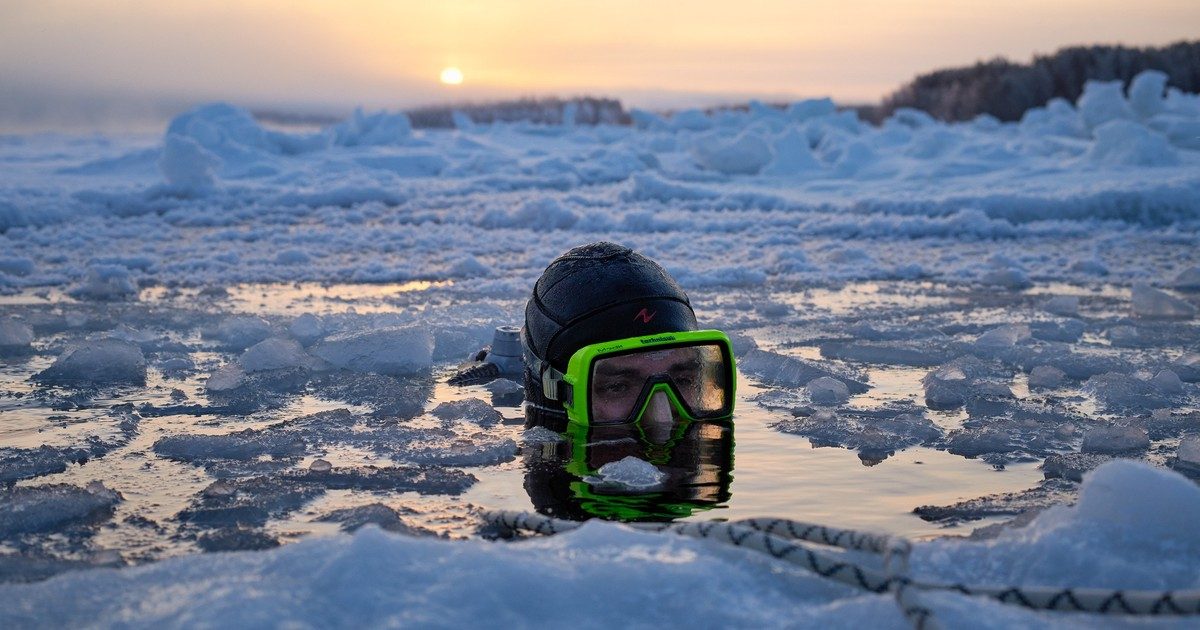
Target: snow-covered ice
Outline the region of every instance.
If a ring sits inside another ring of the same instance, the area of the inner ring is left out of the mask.
[[[452,130],[416,130],[404,114],[363,111],[321,130],[268,128],[236,105],[205,105],[179,116],[161,136],[4,136],[0,142],[0,451],[1,514],[40,500],[64,520],[14,526],[0,553],[0,579],[33,580],[66,570],[187,556],[118,573],[83,571],[31,586],[1,586],[0,625],[89,623],[362,624],[567,623],[904,626],[890,598],[858,595],[741,553],[596,523],[562,538],[502,545],[393,537],[375,529],[476,538],[477,508],[529,509],[529,460],[571,457],[571,444],[557,434],[520,428],[521,383],[506,379],[456,389],[445,376],[487,344],[496,325],[519,324],[533,282],[552,258],[572,246],[603,238],[627,244],[660,261],[688,291],[702,325],[731,332],[739,362],[736,466],[732,493],[719,510],[691,517],[778,515],[929,537],[983,525],[992,542],[920,542],[913,569],[941,578],[1194,588],[1195,533],[1157,505],[1196,505],[1195,486],[1149,465],[1195,474],[1200,372],[1196,271],[1200,266],[1200,98],[1166,88],[1161,76],[1147,72],[1129,86],[1091,83],[1078,106],[1058,99],[1010,124],[987,118],[949,125],[908,109],[873,127],[826,99],[736,111],[633,112],[633,126],[477,124],[459,112]],[[1052,617],[947,594],[932,599],[947,619],[1010,625],[1091,625],[1092,618]],[[549,576],[565,588],[532,600],[517,586],[490,600],[463,596],[502,584],[542,584]],[[653,464],[621,459],[599,467],[604,478],[648,479]],[[721,596],[675,599],[661,589],[709,591],[721,574]],[[596,582],[618,589],[597,600]]]

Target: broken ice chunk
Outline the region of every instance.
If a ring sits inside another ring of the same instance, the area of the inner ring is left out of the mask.
[[[401,326],[376,328],[340,333],[327,338],[312,349],[312,353],[337,367],[358,372],[368,372],[389,375],[413,374],[428,369],[431,365],[434,347],[434,337],[427,328],[416,326]]]
[[[1200,266],[1196,266],[1181,271],[1172,282],[1172,286],[1177,289],[1191,291],[1200,290]]]
[[[69,348],[48,368],[32,377],[43,384],[75,386],[85,385],[144,384],[146,377],[146,361],[139,347],[129,342],[112,339],[105,339],[87,342]]]
[[[864,393],[870,389],[866,383],[834,374],[812,362],[797,358],[755,348],[751,348],[739,357],[738,368],[742,372],[756,377],[765,384],[786,387],[800,387],[817,378],[824,376],[836,377],[843,382],[851,393]]]
[[[667,478],[667,474],[660,470],[652,464],[633,456],[628,456],[620,460],[605,464],[598,469],[596,477],[585,477],[584,481],[590,484],[610,489],[617,489],[644,492],[660,489]]]
[[[1200,382],[1200,353],[1194,352],[1188,352],[1179,359],[1171,363],[1170,367],[1179,377],[1183,382]]]
[[[245,372],[254,372],[288,368],[312,368],[316,363],[312,357],[308,355],[296,340],[273,337],[264,340],[248,348],[238,360]]]
[[[27,353],[31,351],[31,344],[34,338],[33,330],[29,325],[19,320],[11,318],[2,318],[0,322],[0,356],[9,356]]]
[[[1154,377],[1151,382],[1164,393],[1169,394],[1179,394],[1183,393],[1183,383],[1176,373],[1168,369],[1159,371]]]
[[[336,510],[319,518],[319,521],[340,523],[342,531],[352,532],[368,524],[375,525],[387,531],[414,536],[437,536],[434,532],[424,528],[408,525],[401,520],[399,512],[392,508],[381,503],[372,503],[367,505]]]
[[[233,363],[220,366],[208,379],[205,385],[207,391],[216,393],[232,391],[243,385],[245,381],[246,376],[245,372],[240,365]]]
[[[309,313],[305,313],[293,320],[289,327],[289,333],[300,343],[305,346],[309,346],[315,343],[324,335],[324,327],[321,321],[315,316]]]
[[[136,298],[138,290],[130,276],[129,270],[122,265],[99,264],[91,267],[81,284],[68,291],[68,295],[83,300],[108,301],[116,301]]]
[[[218,342],[223,346],[232,350],[243,350],[269,337],[272,332],[270,323],[261,318],[248,316],[235,316],[224,320],[213,330],[205,332],[204,336]]]
[[[1043,309],[1050,313],[1066,317],[1076,317],[1078,314],[1080,301],[1078,296],[1056,296],[1049,299],[1043,304]]]
[[[1126,410],[1155,409],[1167,406],[1167,396],[1159,388],[1148,382],[1123,374],[1111,372],[1091,377],[1084,383],[1084,390],[1093,394],[1102,405],[1111,410]]]
[[[1007,268],[1003,269],[994,269],[987,272],[980,278],[980,282],[985,285],[996,286],[1012,290],[1021,290],[1031,287],[1032,283],[1024,272],[1019,269],[1013,268]]]
[[[71,524],[93,522],[109,517],[114,507],[122,498],[120,494],[101,485],[84,488],[66,484],[55,484],[40,486],[19,486],[0,491],[0,539],[20,534],[50,531]]]
[[[1031,337],[1031,331],[1029,326],[1021,325],[1003,325],[987,331],[978,337],[975,342],[976,348],[988,351],[997,351],[1009,348]]]
[[[1029,387],[1034,388],[1040,388],[1053,389],[1061,386],[1066,378],[1066,374],[1061,370],[1052,366],[1041,365],[1034,368],[1029,374],[1028,383]]]
[[[329,461],[322,459],[316,459],[309,465],[308,470],[314,473],[324,473],[332,471],[332,465]]]
[[[837,405],[845,402],[849,399],[850,393],[846,385],[839,380],[831,377],[820,377],[807,382],[806,389],[812,402],[821,405]]]
[[[1131,292],[1132,300],[1132,311],[1135,316],[1145,318],[1190,318],[1196,316],[1197,308],[1191,304],[1160,290],[1151,287],[1142,283],[1134,284]]]
[[[447,423],[464,422],[471,422],[486,427],[493,426],[502,420],[501,414],[485,401],[477,398],[469,398],[461,400],[442,403],[433,409],[431,414]]]
[[[1138,426],[1113,426],[1094,428],[1084,433],[1082,448],[1082,453],[1102,453],[1111,454],[1143,450],[1150,446],[1150,441],[1146,429]]]
[[[1190,436],[1184,438],[1180,443],[1173,465],[1176,469],[1193,476],[1200,476],[1200,436]]]

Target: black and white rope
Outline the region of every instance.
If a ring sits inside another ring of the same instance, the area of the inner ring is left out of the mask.
[[[931,609],[923,603],[923,592],[948,591],[992,598],[1001,602],[1020,605],[1030,609],[1130,615],[1200,615],[1200,590],[1155,591],[1085,588],[980,586],[961,584],[945,584],[913,580],[908,575],[908,560],[912,550],[912,544],[904,538],[834,528],[782,519],[749,519],[733,522],[632,523],[627,525],[641,530],[666,532],[749,548],[804,568],[821,576],[876,593],[891,592],[908,620],[919,630],[934,630],[938,625]],[[487,522],[502,529],[551,535],[575,529],[582,524],[523,512],[497,511],[483,514]],[[880,555],[883,559],[883,570],[864,567],[846,559],[811,549],[795,541],[802,541]]]

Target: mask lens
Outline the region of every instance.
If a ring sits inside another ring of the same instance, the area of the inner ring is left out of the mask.
[[[653,382],[670,382],[677,394],[694,415],[700,417],[713,414],[726,408],[728,400],[726,370],[726,360],[721,346],[717,344],[700,344],[666,349],[654,349],[599,358],[594,362],[590,382],[591,420],[596,423],[617,423],[631,421],[646,388]]]

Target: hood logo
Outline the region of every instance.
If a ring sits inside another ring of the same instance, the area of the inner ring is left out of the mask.
[[[647,324],[650,323],[657,313],[658,311],[648,312],[646,308],[642,308],[634,317],[634,321],[640,319],[643,324]]]

